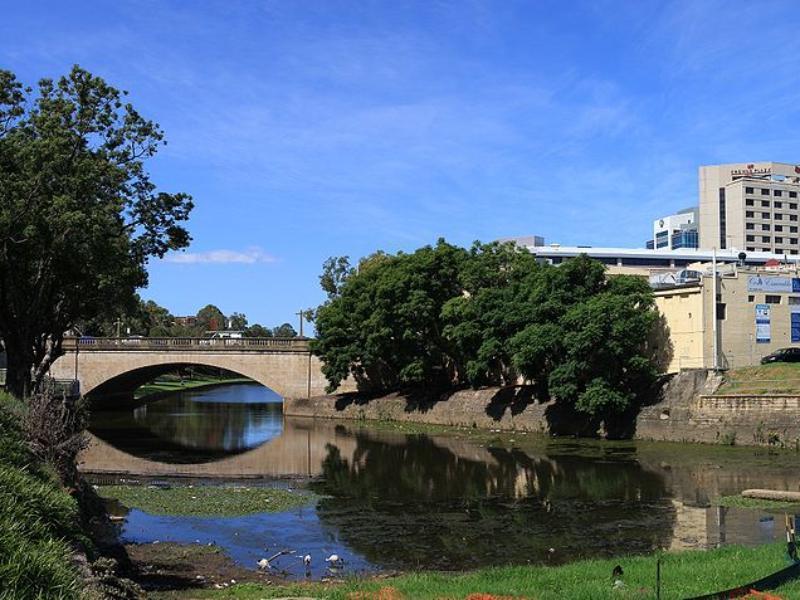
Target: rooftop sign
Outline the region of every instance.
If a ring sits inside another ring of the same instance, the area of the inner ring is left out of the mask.
[[[748,164],[745,169],[735,169],[731,171],[731,176],[756,175],[771,175],[771,167],[760,168],[756,169],[754,164]]]

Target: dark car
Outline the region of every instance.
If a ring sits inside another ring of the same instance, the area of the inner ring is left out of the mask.
[[[792,347],[790,348],[782,348],[766,356],[761,359],[761,364],[766,364],[780,362],[800,362],[800,347]]]

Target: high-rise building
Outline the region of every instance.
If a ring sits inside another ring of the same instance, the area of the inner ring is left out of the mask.
[[[656,219],[653,223],[653,238],[647,242],[647,249],[667,249],[698,248],[698,210],[696,206],[679,211],[675,214]]]
[[[755,163],[740,163],[699,167],[699,227],[700,247],[705,249],[716,248],[721,249],[734,248],[748,252],[768,252],[787,255],[797,255],[800,250],[800,221],[799,196],[800,190],[800,166],[792,164],[769,162]]]

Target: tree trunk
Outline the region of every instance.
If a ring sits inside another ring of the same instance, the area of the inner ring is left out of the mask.
[[[31,392],[31,388],[32,358],[29,352],[20,351],[18,345],[5,340],[5,346],[7,357],[6,386],[7,391],[18,398],[23,399],[29,396]]]

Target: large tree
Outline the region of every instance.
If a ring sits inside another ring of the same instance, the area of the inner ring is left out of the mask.
[[[154,156],[164,141],[160,126],[142,117],[124,98],[125,94],[77,66],[59,80],[42,79],[35,90],[22,85],[10,71],[0,71],[0,332],[8,361],[7,386],[15,395],[24,396],[42,380],[53,360],[60,354],[64,332],[77,322],[103,315],[117,315],[136,304],[135,289],[147,285],[147,260],[188,245],[189,235],[181,223],[187,219],[193,203],[187,194],[159,192],[145,168],[145,160]]]

